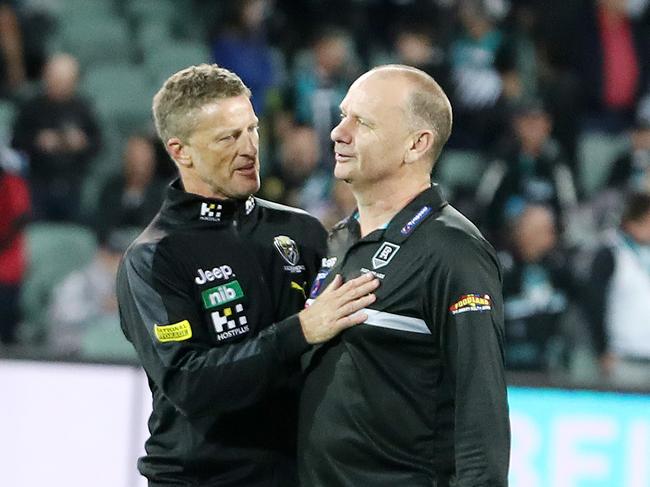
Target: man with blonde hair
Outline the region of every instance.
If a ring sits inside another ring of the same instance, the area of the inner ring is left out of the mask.
[[[354,313],[371,303],[377,282],[367,278],[344,283],[339,276],[308,309],[304,309],[306,285],[314,278],[324,250],[325,232],[316,219],[301,211],[252,197],[259,188],[258,121],[251,104],[249,90],[237,75],[218,66],[205,64],[184,69],[170,77],[154,98],[153,111],[158,133],[181,176],[171,184],[160,212],[127,252],[118,273],[118,296],[123,332],[133,344],[146,371],[153,398],[153,411],[149,421],[150,437],[138,468],[152,487],[177,485],[287,487],[296,485],[295,458],[298,358],[310,345],[323,342],[367,317],[364,313]]]
[[[495,252],[471,223],[445,201],[429,174],[451,131],[452,119],[451,106],[441,87],[426,73],[407,66],[389,65],[374,69],[355,80],[341,104],[341,121],[333,130],[336,178],[348,182],[357,202],[357,211],[333,229],[326,259],[310,297],[318,299],[318,292],[336,274],[349,278],[370,273],[382,281],[374,303],[364,311],[369,319],[314,350],[304,362],[306,376],[301,398],[299,425],[299,472],[302,485],[313,487],[365,486],[456,487],[499,487],[506,486],[510,441],[503,357],[504,328],[500,270]]]

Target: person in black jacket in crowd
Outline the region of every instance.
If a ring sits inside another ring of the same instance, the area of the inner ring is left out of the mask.
[[[89,102],[78,94],[79,65],[75,58],[67,54],[56,54],[49,59],[44,69],[43,79],[44,91],[27,101],[19,110],[13,133],[13,146],[22,151],[29,157],[30,170],[28,178],[33,196],[34,219],[74,221],[79,219],[81,186],[90,163],[99,150],[101,141],[99,125]]]
[[[351,328],[304,357],[305,384],[301,395],[298,444],[301,485],[312,487],[366,486],[450,487],[502,487],[507,485],[510,437],[504,368],[504,327],[501,273],[495,251],[471,222],[450,206],[430,179],[431,170],[449,136],[452,120],[450,103],[440,86],[422,70],[401,65],[387,65],[369,71],[354,82],[340,106],[342,118],[330,135],[335,145],[335,177],[348,182],[357,202],[357,211],[333,229],[327,254],[309,297],[319,300],[321,290],[340,273],[347,278],[365,274],[375,275],[383,282],[362,326]]]
[[[368,315],[356,312],[373,302],[377,281],[368,277],[343,283],[340,277],[308,308],[304,310],[305,290],[315,275],[324,251],[325,231],[317,220],[302,211],[264,201],[251,196],[259,189],[258,120],[251,105],[250,92],[237,75],[216,65],[191,66],[171,76],[154,97],[153,110],[157,131],[181,176],[171,184],[160,212],[127,251],[118,273],[117,293],[123,331],[134,346],[146,372],[153,397],[153,411],[149,421],[150,437],[138,467],[151,486],[190,485],[211,486],[288,487],[297,485],[295,469],[295,437],[299,356],[313,344],[326,341],[343,329],[363,321]]]

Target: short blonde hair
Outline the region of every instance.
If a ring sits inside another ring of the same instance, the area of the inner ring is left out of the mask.
[[[160,90],[154,95],[152,108],[155,125],[158,134],[164,145],[171,137],[177,137],[185,141],[194,129],[196,112],[206,105],[217,100],[244,95],[250,98],[251,91],[236,74],[215,64],[201,64],[189,67],[177,72],[167,79]]]

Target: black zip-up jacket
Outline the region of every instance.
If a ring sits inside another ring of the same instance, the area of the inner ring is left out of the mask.
[[[306,374],[301,398],[298,441],[300,482],[307,487],[397,486],[420,487],[502,487],[507,485],[510,436],[504,366],[504,324],[500,269],[495,252],[468,220],[445,202],[435,186],[420,194],[394,217],[387,227],[360,238],[359,223],[352,217],[336,227],[330,237],[329,251],[310,293],[313,299],[338,272],[347,280],[370,271],[382,280],[366,322],[346,331],[302,357]]]
[[[146,444],[146,455],[138,461],[139,471],[150,480],[149,486],[295,486],[295,438],[299,357],[308,347],[295,313],[304,307],[306,286],[312,281],[325,248],[326,232],[318,221],[306,213],[252,197],[244,201],[218,201],[184,192],[178,180],[170,186],[161,211],[127,251],[118,272],[117,289],[123,331],[134,346],[146,372],[153,398],[153,410],[148,423],[151,435]]]

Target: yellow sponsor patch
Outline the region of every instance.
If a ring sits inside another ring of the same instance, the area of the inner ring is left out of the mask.
[[[461,313],[473,311],[487,311],[491,310],[491,300],[490,295],[468,294],[462,296],[453,304],[449,307],[449,311],[454,315]]]
[[[192,330],[188,320],[184,320],[180,322],[168,325],[154,325],[154,332],[156,337],[160,342],[183,341],[192,337]]]

